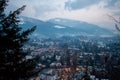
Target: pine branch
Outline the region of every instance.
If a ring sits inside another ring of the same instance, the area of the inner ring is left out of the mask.
[[[6,8],[5,8],[7,5],[8,0],[4,0],[0,1],[0,13],[4,11]]]
[[[34,30],[35,32],[36,26],[35,26],[33,27],[32,28],[25,31],[23,31],[22,36],[26,37],[27,36],[33,32]]]
[[[13,21],[11,20],[14,16],[15,17],[21,13],[25,8],[26,6],[25,5],[15,11],[14,12],[10,12],[10,14],[3,20],[1,22],[9,21]]]

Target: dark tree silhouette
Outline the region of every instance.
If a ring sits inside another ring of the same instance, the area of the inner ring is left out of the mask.
[[[24,10],[25,6],[23,6],[15,11],[11,12],[7,15],[6,16],[5,11],[8,1],[9,0],[0,0],[0,80],[29,80],[27,79],[35,75],[36,74],[35,69],[37,62],[36,62],[34,57],[30,59],[25,58],[30,54],[28,53],[27,52],[23,50],[24,45],[29,39],[29,34],[30,34],[34,31],[36,27],[34,27],[30,29],[28,29],[25,31],[22,30],[22,27],[19,27],[19,22],[20,22],[19,18],[19,14]]]
[[[112,61],[107,64],[107,68],[106,68],[108,72],[108,77],[109,75],[110,80],[119,80],[119,76],[120,70],[119,61],[118,61],[114,59],[111,59],[111,60]],[[120,57],[118,56],[120,53],[120,34],[118,34],[117,37],[117,41],[113,42],[115,43],[110,44],[110,47],[112,51],[116,53],[116,54],[112,55],[112,58],[114,58],[114,55],[118,55],[116,56]],[[115,27],[118,32],[120,32],[120,17],[117,19],[114,17],[110,15],[108,15],[115,23]],[[117,64],[113,64],[114,63],[114,60],[116,61],[115,62],[119,62]],[[109,63],[113,63],[111,64]],[[115,56],[115,58],[116,58],[116,57]],[[119,59],[120,59],[120,58],[119,58]]]
[[[110,15],[108,15],[115,23],[115,27],[120,33],[120,17],[117,19],[114,17]]]

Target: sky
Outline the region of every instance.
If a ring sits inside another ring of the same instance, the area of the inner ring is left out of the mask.
[[[48,20],[52,18],[63,18],[75,20],[83,21],[94,24],[98,25],[104,28],[113,29],[115,29],[114,25],[114,21],[109,17],[107,16],[110,15],[116,18],[117,19],[119,19],[120,15],[120,0],[10,0],[9,5],[7,8],[7,11],[14,10],[15,10],[20,7],[24,5],[26,5],[26,7],[24,11],[22,12],[22,16],[24,16],[34,18],[41,20],[45,20],[44,21]]]

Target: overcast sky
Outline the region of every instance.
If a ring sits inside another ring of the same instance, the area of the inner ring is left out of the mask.
[[[22,5],[26,5],[27,6],[25,10],[23,11],[22,15],[25,16],[35,18],[42,20],[47,20],[53,18],[65,18],[70,19],[83,21],[99,25],[100,26],[105,28],[114,29],[114,22],[107,16],[108,14],[114,16],[116,18],[118,18],[120,15],[120,0],[10,0],[9,4],[9,8],[8,6],[7,10],[14,10],[22,6]]]

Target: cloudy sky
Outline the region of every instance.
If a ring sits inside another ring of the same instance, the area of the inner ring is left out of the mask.
[[[44,21],[53,18],[65,18],[70,19],[83,21],[99,25],[100,26],[105,28],[114,29],[114,23],[108,15],[112,15],[113,16],[117,19],[120,15],[120,0],[10,0],[9,5],[7,9],[10,10],[14,10],[22,6],[23,5],[27,5],[26,9],[23,11],[22,15],[25,16],[39,19]]]

